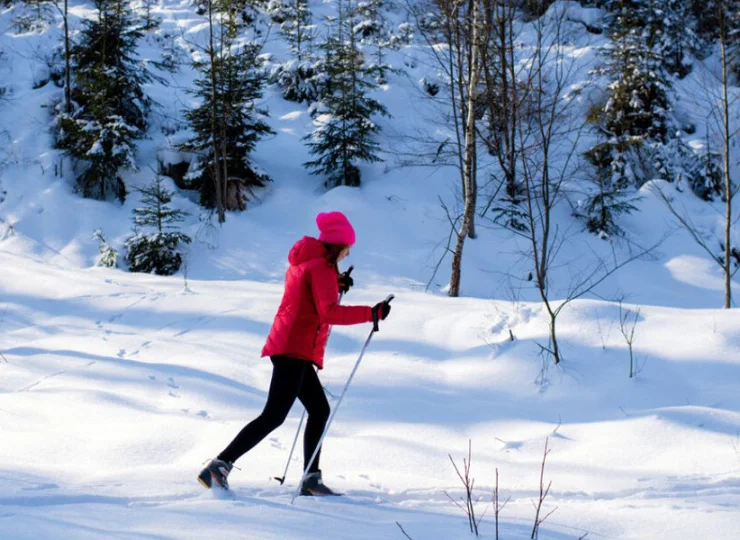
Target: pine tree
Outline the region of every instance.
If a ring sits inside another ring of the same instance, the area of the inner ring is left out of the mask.
[[[736,76],[740,77],[740,0],[691,0],[691,8],[697,23],[697,34],[705,40],[699,44],[704,44],[705,51],[711,51],[711,45],[720,39],[720,28],[724,29],[725,34],[725,44],[732,69]]]
[[[314,173],[327,176],[325,186],[332,187],[341,185],[359,186],[361,182],[360,172],[356,162],[377,162],[382,160],[378,157],[379,145],[374,137],[381,129],[371,118],[377,114],[388,116],[387,110],[381,103],[366,94],[377,87],[367,72],[362,53],[359,49],[352,29],[355,21],[355,15],[351,4],[347,1],[347,11],[341,0],[339,4],[339,16],[335,24],[335,31],[322,46],[329,83],[327,93],[317,110],[314,132],[305,138],[312,154],[318,158],[303,164]]]
[[[150,31],[159,27],[161,23],[161,19],[152,14],[152,8],[157,4],[159,0],[139,0],[137,4],[137,8],[144,12],[142,18],[143,26],[143,30]]]
[[[688,0],[689,7],[695,20],[696,18],[697,32],[704,37],[713,40],[719,39],[719,33],[722,26],[720,19],[721,13],[729,14],[724,21],[727,30],[731,36],[735,37],[740,29],[740,0]]]
[[[586,205],[588,227],[592,232],[608,235],[619,231],[615,217],[634,208],[628,200],[629,193],[647,181],[666,173],[659,164],[664,163],[663,148],[673,130],[669,114],[671,107],[669,96],[670,81],[662,60],[651,46],[652,35],[645,30],[644,23],[650,17],[643,2],[632,0],[610,0],[615,11],[610,30],[611,45],[603,51],[606,58],[605,66],[597,72],[607,76],[612,81],[608,86],[608,99],[604,106],[592,111],[591,118],[605,140],[586,153],[586,157],[596,169],[594,182],[597,189]]]
[[[626,11],[630,13],[631,23],[635,29],[639,28],[643,33],[643,37],[668,72],[683,77],[691,70],[691,54],[702,58],[702,52],[706,47],[706,41],[700,37],[694,3],[699,2],[705,5],[707,0],[601,0],[590,4],[606,9],[619,18],[623,18]],[[611,22],[612,29],[615,21]]]
[[[138,21],[124,0],[95,0],[97,18],[86,22],[80,41],[72,50],[74,85],[72,96],[77,105],[71,114],[64,112],[59,118],[58,146],[74,158],[86,163],[86,167],[77,180],[84,197],[105,199],[112,195],[123,201],[126,195],[125,185],[118,172],[123,168],[136,169],[134,156],[136,139],[142,137],[147,127],[147,118],[150,102],[141,87],[151,78],[143,65],[134,55],[136,43],[142,36]]]
[[[362,44],[371,46],[373,51],[371,55],[372,60],[367,68],[368,72],[373,74],[379,84],[384,84],[386,80],[386,73],[392,68],[384,60],[384,55],[386,50],[398,48],[404,41],[404,36],[397,35],[390,26],[384,12],[389,6],[390,0],[361,0],[356,6],[357,20],[352,29]]]
[[[617,13],[610,30],[611,47],[606,50],[606,65],[600,72],[609,76],[612,80],[608,87],[609,99],[604,109],[606,131],[617,137],[631,137],[655,139],[664,141],[668,131],[669,93],[671,85],[661,58],[653,47],[652,36],[644,31],[643,22],[652,17],[643,2],[624,0],[611,0],[620,2],[621,8]]]
[[[594,190],[586,201],[584,210],[587,230],[592,233],[606,239],[613,235],[618,235],[622,233],[622,229],[617,225],[617,217],[622,214],[628,214],[636,210],[635,204],[637,200],[633,195],[634,189],[630,185],[628,179],[634,176],[631,170],[632,164],[629,160],[630,155],[617,147],[604,143],[595,147],[585,154],[586,159],[594,166],[595,172],[593,180]]]
[[[683,77],[691,71],[690,53],[695,52],[698,45],[698,36],[696,30],[696,22],[691,13],[691,7],[687,0],[642,0],[649,2],[645,11],[646,27],[650,33],[649,46],[653,49],[665,68],[670,73]]]
[[[53,12],[49,0],[20,0],[16,3],[20,6],[26,7],[29,9],[19,9],[13,16],[13,23],[18,33],[26,33],[33,32],[40,33],[46,30],[54,21]],[[6,3],[7,7],[13,4],[10,2]]]
[[[292,58],[273,67],[269,75],[269,82],[276,84],[282,89],[283,96],[286,100],[296,102],[311,102],[321,98],[323,86],[320,74],[323,70],[321,62],[317,59],[313,49],[317,31],[312,23],[312,15],[308,5],[308,0],[285,0],[280,2],[271,4],[270,10],[274,20],[280,22],[280,30],[288,43]]]
[[[171,209],[168,205],[172,200],[172,193],[163,186],[161,177],[157,176],[149,187],[136,190],[141,193],[143,206],[134,209],[133,214],[134,230],[135,234],[127,239],[125,243],[126,255],[131,271],[149,273],[153,272],[159,275],[171,275],[178,271],[182,263],[182,255],[178,250],[179,244],[190,244],[190,237],[178,231],[176,224],[182,222],[187,215],[185,211]],[[149,233],[141,232],[143,228],[154,229]]]
[[[308,4],[308,0],[287,0],[284,5],[284,13],[285,19],[280,28],[282,33],[289,45],[290,51],[299,63],[312,58],[312,48],[316,33],[315,27],[312,23],[312,15]]]
[[[197,161],[185,177],[201,192],[201,204],[210,208],[225,208],[227,181],[237,180],[246,186],[262,187],[270,178],[254,170],[250,162],[249,155],[262,137],[273,132],[262,119],[268,113],[255,104],[262,96],[265,76],[259,65],[259,46],[253,43],[247,44],[239,49],[231,48],[238,26],[233,17],[229,17],[222,21],[224,25],[220,42],[208,49],[208,60],[196,64],[201,76],[196,82],[196,90],[192,93],[202,101],[197,108],[187,111],[185,115],[196,135],[181,148],[197,154]]]

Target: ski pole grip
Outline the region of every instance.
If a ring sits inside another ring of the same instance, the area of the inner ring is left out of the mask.
[[[376,311],[374,311],[373,314],[373,332],[377,332],[379,331],[378,316]],[[389,304],[396,297],[392,294],[389,294],[383,302]]]

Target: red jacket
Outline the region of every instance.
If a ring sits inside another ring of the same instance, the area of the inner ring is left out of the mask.
[[[335,325],[351,325],[372,321],[372,311],[370,306],[343,306],[338,304],[338,289],[337,270],[326,260],[326,250],[323,244],[314,238],[304,237],[293,246],[288,257],[290,266],[286,273],[284,294],[265,345],[262,351],[262,356],[283,355],[306,360],[314,363],[321,369],[330,326]]]

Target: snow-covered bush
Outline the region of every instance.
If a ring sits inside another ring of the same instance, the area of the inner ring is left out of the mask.
[[[291,60],[283,63],[274,65],[270,70],[268,76],[268,82],[277,85],[281,88],[284,99],[295,102],[306,102],[310,103],[319,100],[325,87],[324,79],[321,75],[322,67],[318,62]]]
[[[136,231],[144,227],[153,228],[154,232],[149,234],[137,232],[125,241],[126,259],[132,272],[154,273],[160,275],[171,275],[178,271],[183,261],[182,255],[178,249],[181,244],[190,244],[190,237],[176,230],[175,224],[183,221],[187,213],[183,211],[171,209],[168,205],[172,199],[172,193],[163,186],[161,177],[157,176],[149,187],[138,190],[142,195],[142,207],[135,208],[133,219]]]
[[[182,255],[178,250],[180,243],[190,243],[191,239],[182,233],[163,232],[165,233],[155,233],[150,235],[138,234],[127,239],[125,245],[126,259],[132,272],[153,273],[160,275],[172,275],[180,269],[183,260]]]
[[[118,252],[114,247],[109,244],[104,236],[102,229],[99,228],[94,231],[93,238],[98,240],[100,255],[96,263],[97,266],[109,268],[113,268],[117,267],[118,257]]]

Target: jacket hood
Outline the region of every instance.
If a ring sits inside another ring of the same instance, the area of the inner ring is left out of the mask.
[[[305,236],[294,245],[291,249],[288,256],[288,260],[291,266],[296,266],[317,258],[322,258],[326,256],[326,249],[320,241],[312,237]]]

